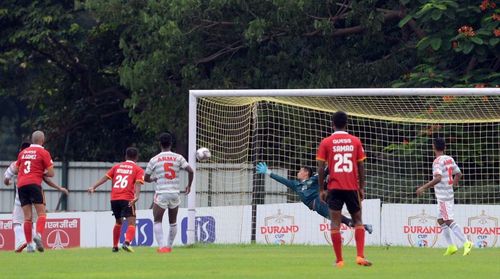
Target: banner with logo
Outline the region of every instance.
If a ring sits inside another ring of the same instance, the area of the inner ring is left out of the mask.
[[[225,207],[208,207],[196,209],[195,226],[195,238],[197,242],[226,244],[233,243],[251,243],[251,206],[227,206]],[[132,245],[135,246],[158,246],[154,236],[152,210],[136,210],[136,235]],[[115,221],[111,211],[104,212],[96,212],[96,233],[97,237],[96,242],[97,247],[112,247],[112,232]],[[183,245],[187,243],[187,208],[179,208],[177,219],[177,234],[173,245]],[[163,237],[166,244],[170,228],[168,220],[168,209],[163,218]],[[125,226],[122,226],[120,244],[124,241],[127,225],[125,221]]]
[[[95,214],[92,212],[73,212],[69,213],[48,213],[44,232],[42,240],[46,249],[61,249],[79,247],[95,247],[95,234],[85,233],[83,227],[87,228],[87,230],[93,231],[95,224]],[[0,214],[0,250],[14,250],[15,241],[11,214]]]
[[[330,229],[330,220],[326,219],[310,209],[302,203],[289,203],[285,204],[257,205],[256,239],[257,243],[278,244],[276,245],[289,244],[307,244],[322,245],[331,244]],[[379,245],[380,241],[380,199],[363,200],[363,223],[372,225],[373,229],[373,234],[366,233],[365,243],[368,245]],[[355,245],[353,229],[343,224],[341,227],[341,232],[344,245]],[[343,213],[345,216],[350,217],[345,207]]]
[[[382,226],[383,236],[381,240],[381,245],[398,245],[418,247],[446,247],[447,245],[441,233],[441,227],[437,224],[438,212],[437,205],[384,204],[382,207]],[[475,247],[481,248],[488,247],[500,247],[498,239],[500,232],[499,220],[500,216],[500,206],[496,205],[454,205],[454,220],[462,229],[467,238],[474,243]]]

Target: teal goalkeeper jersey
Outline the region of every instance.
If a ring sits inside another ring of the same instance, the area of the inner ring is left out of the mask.
[[[318,176],[316,175],[307,180],[302,181],[296,180],[290,180],[275,174],[271,173],[270,177],[275,180],[291,189],[298,194],[302,202],[310,208],[312,208],[312,201],[318,197],[319,197]]]

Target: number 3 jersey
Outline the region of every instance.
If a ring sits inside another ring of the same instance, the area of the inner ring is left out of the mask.
[[[127,161],[114,165],[106,174],[107,177],[112,180],[111,200],[133,200],[135,196],[135,186],[136,182],[143,184],[144,182],[144,170],[131,160],[127,160]]]
[[[181,155],[170,151],[166,151],[158,154],[150,160],[147,166],[145,173],[149,175],[153,178],[157,178],[155,189],[157,193],[180,193],[179,183],[179,179],[178,177],[180,169],[184,169],[188,167],[188,163],[185,158]]]
[[[439,201],[454,201],[453,182],[453,176],[461,172],[458,166],[455,162],[453,158],[447,155],[441,155],[434,160],[433,165],[433,177],[436,177],[437,175],[441,175],[441,181],[437,184],[434,187],[436,199]]]
[[[46,150],[40,145],[35,144],[31,144],[30,147],[23,150],[18,154],[18,158],[16,164],[18,171],[18,181],[17,186],[20,187],[33,184],[41,186],[45,170],[52,166],[53,164],[50,153]]]
[[[359,190],[358,179],[358,162],[363,161],[366,157],[360,139],[344,131],[336,131],[330,136],[322,140],[317,151],[316,159],[320,161],[326,161],[329,169],[329,174],[328,189],[347,190]]]

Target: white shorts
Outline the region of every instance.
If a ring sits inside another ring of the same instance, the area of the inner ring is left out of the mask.
[[[179,206],[181,202],[179,195],[179,193],[155,193],[154,199],[154,203],[158,205],[160,207],[164,209],[168,209],[167,208],[171,209],[175,208]]]
[[[24,214],[21,206],[16,204],[15,203],[13,210],[12,216],[12,220],[14,224],[24,224]]]
[[[453,209],[454,205],[454,201],[439,201],[438,199],[437,205],[438,215],[438,219],[442,219],[445,221],[454,219],[454,211]]]

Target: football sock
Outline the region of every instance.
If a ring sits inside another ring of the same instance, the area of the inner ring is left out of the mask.
[[[364,258],[364,254],[365,234],[365,230],[363,225],[357,225],[355,228],[355,240],[356,244],[357,256],[360,257]]]
[[[466,240],[465,235],[463,233],[462,229],[459,225],[454,222],[449,226],[455,237],[456,237],[460,240],[462,244],[467,241]]]
[[[24,233],[26,241],[26,243],[31,243],[32,241],[32,237],[33,237],[32,233],[32,229],[33,223],[30,221],[25,221],[24,224]]]
[[[159,247],[164,247],[163,238],[163,232],[162,223],[160,222],[154,224],[154,231],[155,237]]]
[[[43,233],[45,228],[46,220],[46,215],[43,215],[39,216],[37,221],[36,224],[36,232],[41,236]]]
[[[15,243],[16,247],[17,247],[25,243],[25,240],[23,226],[19,223],[15,223],[14,222],[13,227],[15,238]]]
[[[452,237],[450,228],[444,223],[442,224],[441,225],[442,233],[445,239],[448,246],[453,245],[454,245],[454,243]]]
[[[331,237],[333,245],[333,247],[336,257],[336,262],[343,261],[342,254],[342,240],[341,236],[340,231],[339,229],[332,229],[331,232]]]
[[[169,234],[168,247],[172,247],[175,237],[177,233],[177,224],[175,223],[173,224],[171,224],[170,227]]]
[[[132,240],[133,242],[135,236],[136,228],[136,227],[131,225],[129,226],[128,227],[126,233],[126,238],[125,238],[128,243],[132,243]]]
[[[121,228],[121,224],[115,224],[115,226],[113,228],[113,247],[118,247],[118,243],[120,238]]]

